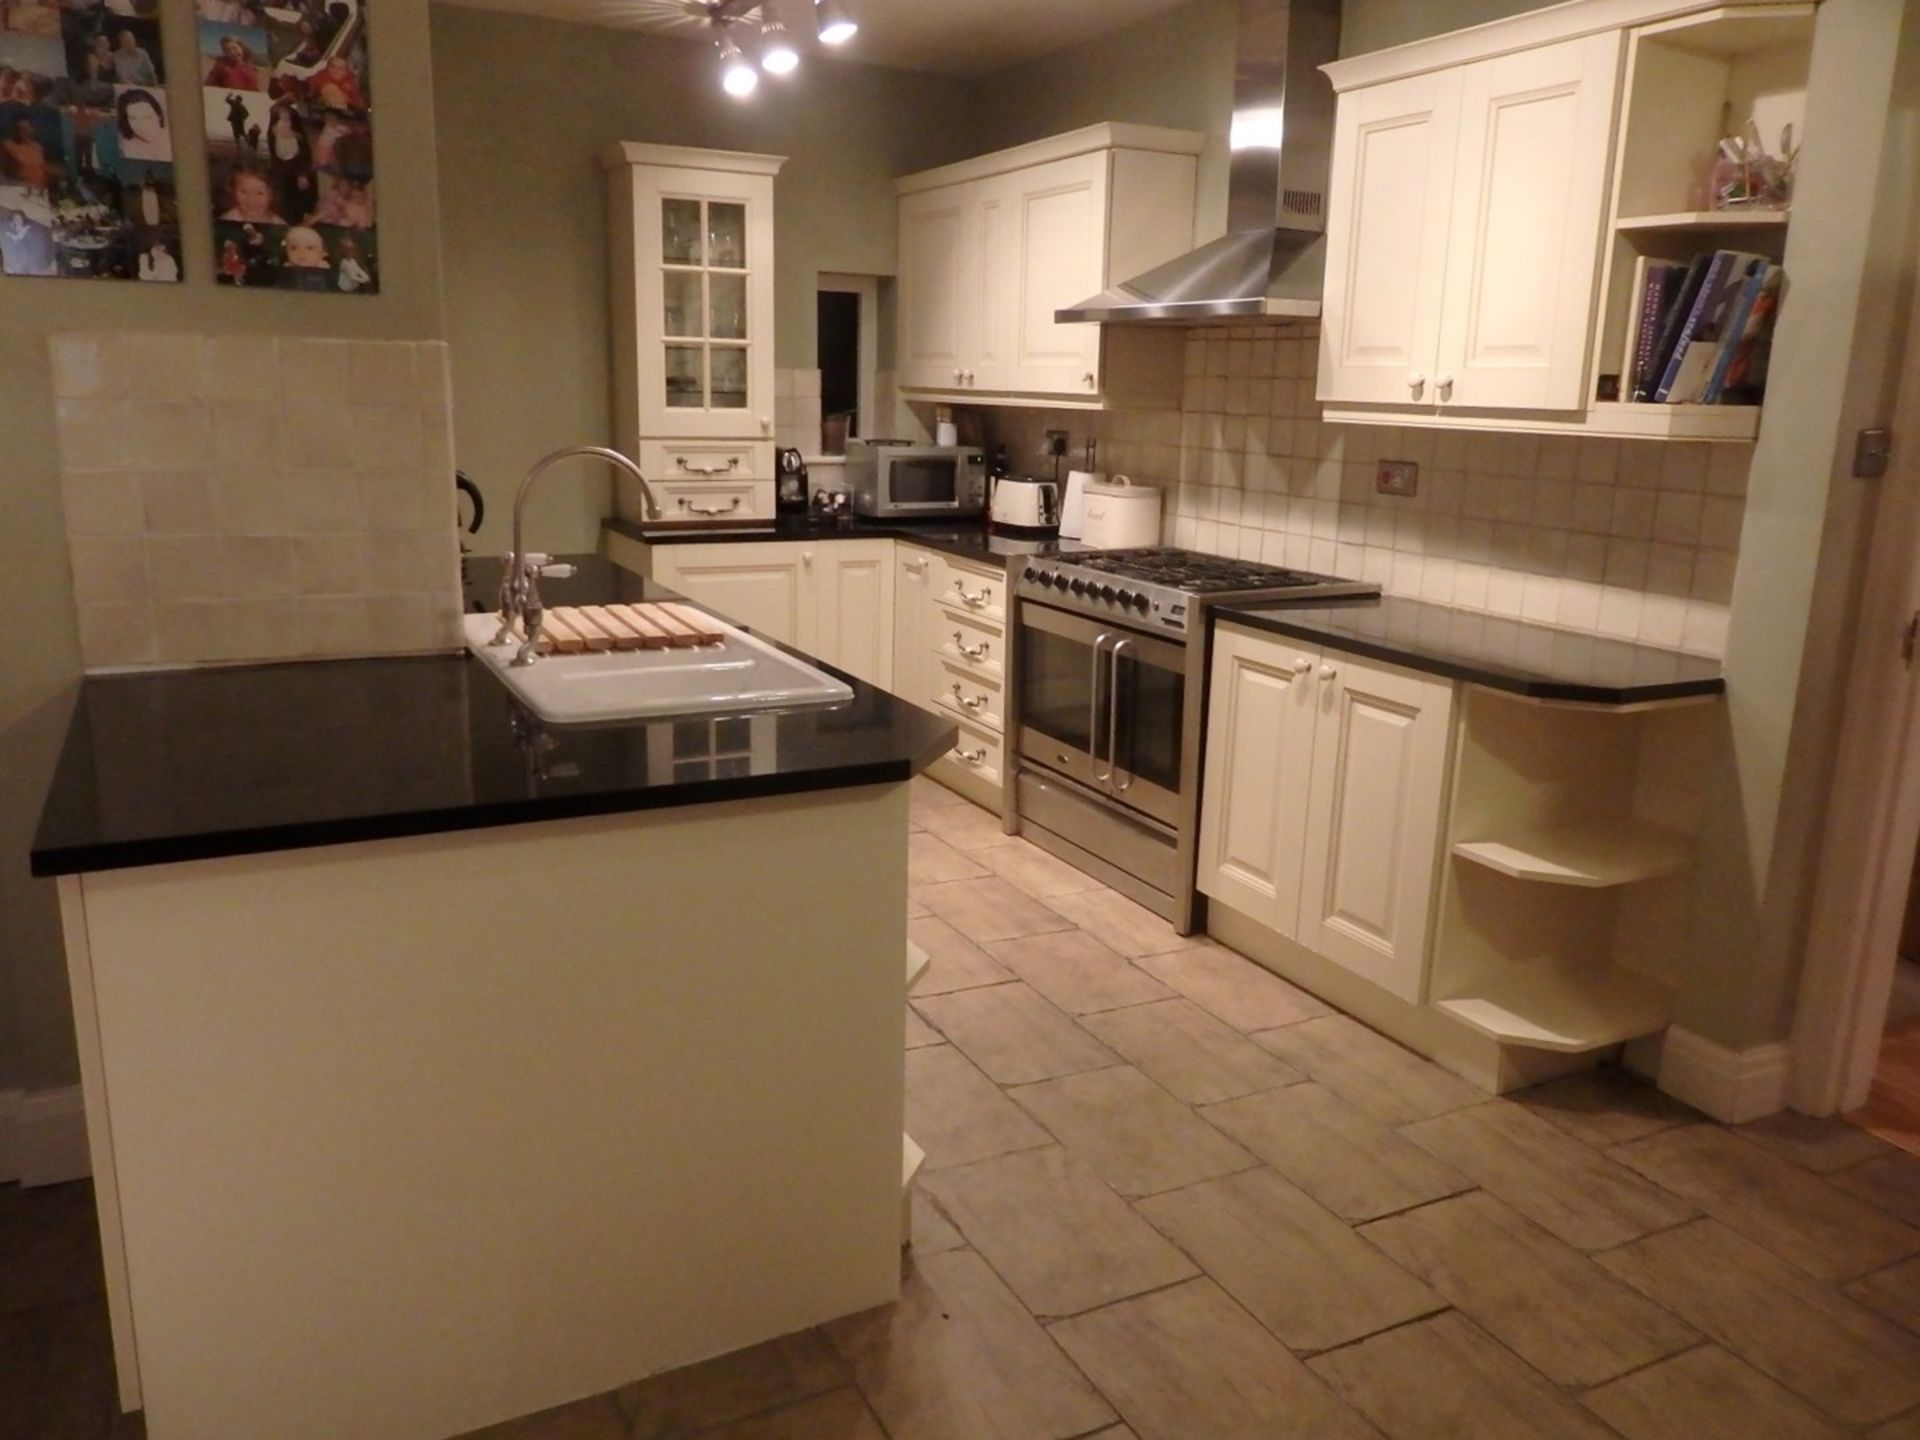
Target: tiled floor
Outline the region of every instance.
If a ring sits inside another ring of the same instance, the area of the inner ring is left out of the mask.
[[[1920,1017],[1889,1027],[1883,1040],[1878,1065],[1867,1105],[1849,1117],[1854,1123],[1914,1155],[1920,1155]]]
[[[1920,1440],[1920,1160],[1844,1124],[1789,1118],[1722,1128],[1612,1070],[1492,1100],[1224,949],[1186,938],[930,785],[915,782],[912,932],[934,957],[908,1018],[909,1129],[929,1152],[900,1303],[490,1431],[485,1440],[1380,1440],[1804,1440],[1840,1436]],[[0,1440],[113,1437],[110,1386],[86,1186],[23,1194],[0,1189]]]

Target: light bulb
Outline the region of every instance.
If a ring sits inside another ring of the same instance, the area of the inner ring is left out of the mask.
[[[799,66],[800,58],[790,39],[782,22],[770,16],[762,22],[760,67],[767,72],[781,77],[791,73]]]
[[[842,0],[816,0],[816,15],[819,39],[826,45],[837,46],[844,44],[857,33],[858,26],[845,9]]]
[[[719,43],[723,71],[722,82],[725,92],[737,98],[743,98],[752,94],[758,85],[758,72],[746,58],[731,37],[725,37]]]

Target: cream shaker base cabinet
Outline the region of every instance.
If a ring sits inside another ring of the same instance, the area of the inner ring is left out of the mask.
[[[1182,354],[1166,333],[1057,321],[1054,313],[1191,248],[1198,153],[1204,138],[1197,134],[1129,125],[1099,125],[899,180],[898,377],[910,399],[971,399],[979,403],[1178,403]]]
[[[1200,890],[1407,1002],[1419,1003],[1425,983],[1430,904],[1437,864],[1453,699],[1452,684],[1396,667],[1286,642],[1226,623],[1216,629],[1198,869]]]
[[[798,648],[869,683],[893,689],[893,542],[878,539],[827,542],[749,542],[636,546],[639,556],[623,550],[612,557],[751,629]]]
[[[1623,33],[1613,30],[1349,90],[1340,96],[1335,135],[1318,399],[1329,404],[1387,404],[1443,415],[1450,410],[1578,411],[1589,404],[1588,369]]]

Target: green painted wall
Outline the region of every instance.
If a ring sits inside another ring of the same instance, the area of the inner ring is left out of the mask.
[[[428,30],[423,5],[390,2],[370,7],[384,293],[370,298],[225,291],[213,283],[199,89],[193,77],[193,5],[170,3],[162,8],[185,243],[183,283],[170,286],[0,276],[0,566],[0,614],[7,616],[6,679],[0,686],[0,1088],[55,1086],[78,1079],[53,886],[27,876],[27,850],[80,669],[62,513],[46,335],[68,329],[176,330],[438,339],[442,320],[438,206]]]
[[[816,58],[785,82],[766,81],[744,105],[719,91],[710,46],[437,4],[432,10],[446,276],[459,461],[498,503],[478,547],[503,543],[509,490],[540,453],[570,442],[612,443],[608,369],[610,338],[604,176],[594,156],[607,141],[628,140],[780,154],[790,157],[776,184],[777,365],[801,369],[815,366],[815,285],[818,272],[889,274],[895,270],[896,230],[893,176],[978,153],[973,87],[955,80]],[[608,477],[584,468],[556,474],[530,503],[529,533],[547,550],[592,550],[612,502]]]

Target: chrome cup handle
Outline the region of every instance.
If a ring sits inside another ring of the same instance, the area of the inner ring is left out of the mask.
[[[1089,705],[1089,730],[1088,749],[1097,765],[1098,759],[1100,679],[1100,669],[1104,648],[1114,637],[1108,632],[1102,632],[1095,640],[1092,648]],[[1111,777],[1112,770],[1110,753],[1108,767],[1106,773],[1096,773],[1095,780],[1105,784]]]
[[[1117,739],[1120,709],[1119,672],[1118,667],[1124,651],[1134,642],[1128,637],[1115,645],[1110,655],[1109,720],[1108,740],[1109,760],[1108,775],[1110,779],[1120,774]],[[1128,770],[1125,780],[1117,780],[1113,787],[1116,794],[1123,792],[1133,784],[1133,774]]]

